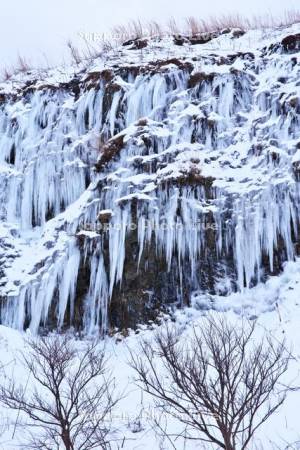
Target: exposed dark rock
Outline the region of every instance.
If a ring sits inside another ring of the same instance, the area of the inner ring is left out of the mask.
[[[138,120],[136,124],[137,126],[142,127],[147,126],[148,122],[148,119],[146,118],[142,118]]]
[[[191,75],[188,82],[188,88],[193,88],[200,84],[204,82],[209,82],[211,83],[216,75],[216,74],[212,72],[210,73],[198,72]]]
[[[181,46],[185,43],[188,43],[188,38],[181,35],[174,35],[173,37],[173,41],[175,45]]]
[[[180,249],[174,250],[169,266],[163,250],[161,255],[152,235],[152,243],[146,243],[138,271],[139,244],[137,234],[134,230],[126,237],[124,274],[121,285],[114,287],[109,313],[110,326],[124,329],[153,320],[163,311],[172,305],[188,304],[192,290],[199,290],[209,294],[216,293],[216,279],[225,275],[231,280],[233,290],[237,287],[233,250],[229,247],[234,246],[236,218],[233,213],[236,197],[229,193],[220,193],[214,186],[215,177],[205,175],[207,165],[214,161],[221,167],[241,168],[243,163],[257,156],[257,161],[266,171],[279,164],[286,148],[281,146],[280,123],[286,121],[287,127],[292,127],[295,120],[299,120],[300,104],[296,89],[289,97],[281,85],[293,79],[294,73],[288,72],[288,76],[273,79],[269,86],[261,90],[258,104],[262,114],[246,115],[248,106],[255,106],[256,97],[252,98],[251,89],[258,79],[255,75],[261,70],[265,62],[254,62],[256,56],[252,52],[225,54],[204,52],[201,56],[193,58],[199,68],[212,64],[231,64],[237,60],[244,60],[245,71],[225,67],[226,76],[216,73],[192,72],[196,65],[186,58],[172,58],[130,65],[127,61],[123,67],[117,56],[112,69],[88,73],[85,79],[82,71],[71,81],[54,86],[30,81],[17,94],[30,97],[36,89],[50,91],[48,102],[56,101],[52,93],[66,91],[77,97],[88,89],[104,86],[103,111],[104,127],[94,133],[101,133],[98,146],[99,154],[96,170],[101,171],[112,161],[116,160],[125,145],[125,134],[121,132],[110,139],[109,114],[115,93],[120,92],[121,99],[116,114],[114,133],[118,133],[125,125],[124,115],[127,107],[123,84],[118,84],[116,76],[120,75],[125,83],[130,82],[139,74],[146,74],[145,83],[155,74],[160,73],[163,85],[167,84],[168,94],[166,104],[161,106],[159,101],[153,102],[157,107],[150,119],[142,118],[132,125],[136,128],[129,141],[132,146],[124,169],[141,176],[128,185],[124,183],[126,192],[114,200],[113,205],[107,204],[103,196],[96,197],[103,187],[114,188],[115,181],[109,183],[104,176],[99,177],[97,188],[93,188],[95,204],[102,208],[128,206],[132,215],[132,223],[136,223],[137,210],[146,217],[148,211],[145,200],[140,197],[140,188],[149,174],[153,175],[161,168],[167,168],[170,164],[170,173],[163,172],[158,182],[155,175],[148,192],[162,191],[166,196],[178,193],[179,202],[175,206],[177,219],[183,219],[185,210],[183,204],[187,192],[205,207],[199,216],[207,226],[195,265],[197,274],[192,280],[191,263],[186,252],[178,264]],[[76,237],[82,259],[80,264],[75,303],[75,320],[71,322],[72,311],[68,310],[65,319],[65,326],[75,325],[79,330],[82,326],[84,304],[90,281],[90,264],[92,255],[98,258],[98,247],[93,243],[102,244],[106,270],[109,274],[109,239],[103,226],[100,233],[77,233]],[[88,154],[91,147],[88,140],[80,138],[78,144],[76,132],[69,132],[66,122],[66,135],[61,140],[59,150],[66,150],[70,147],[88,168],[94,164],[94,159],[82,155]],[[244,130],[238,130],[248,119],[250,124],[245,135],[251,146],[247,155],[231,150],[226,154],[229,143],[240,143],[238,134]],[[182,115],[185,129],[178,121],[178,147],[172,136],[174,117],[180,118],[187,103],[196,107],[200,104],[202,114],[198,116],[197,112]],[[192,36],[175,36],[178,45],[190,45],[208,42],[219,34]],[[273,273],[278,273],[287,257],[284,240],[279,236],[278,247],[274,252],[275,263]],[[217,216],[208,211],[210,205],[214,207],[220,201],[216,208],[222,219],[221,235],[226,246],[217,249],[217,233],[213,226]],[[177,159],[178,153],[185,150],[181,138],[186,139],[187,148],[196,156],[199,149],[199,157],[190,157],[190,168],[186,170],[186,159]],[[298,47],[296,36],[283,39],[281,48],[292,53]],[[109,209],[103,209],[95,220],[95,225],[110,223],[112,215]],[[222,96],[227,77],[233,82],[233,88],[222,102],[229,108],[215,105]],[[270,273],[269,262],[271,256],[260,253],[258,258],[263,260],[256,272]],[[183,93],[173,79],[174,67],[185,72]],[[57,311],[53,305],[59,301],[57,291],[54,296],[49,317],[49,326],[56,326]],[[83,113],[82,129],[90,127],[92,102]],[[16,147],[9,145],[5,154],[9,163],[14,164],[16,157]],[[16,116],[7,120],[7,130],[14,132],[21,122]],[[273,132],[271,127],[264,126],[270,119],[270,112],[278,117],[278,129]],[[232,171],[223,178],[217,168],[216,173],[221,180],[230,182],[238,179]],[[144,48],[143,40],[135,40],[125,43],[132,49]],[[290,171],[300,182],[300,164],[297,160]],[[41,115],[36,120],[37,125],[43,129],[48,125],[47,119]],[[205,83],[212,83],[217,75],[222,83],[214,83],[211,91],[203,89]],[[231,33],[233,38],[241,36],[244,31],[227,29],[221,33]],[[47,206],[46,221],[54,216],[54,209]],[[42,245],[50,249],[55,243],[56,237]],[[43,261],[34,267],[31,274],[37,273],[43,266]],[[0,103],[8,101],[9,95],[0,94]],[[242,176],[241,183],[252,181],[250,172],[248,177]],[[172,177],[172,162],[180,160]],[[260,273],[250,281],[254,284],[260,279]],[[194,91],[186,91],[185,79],[188,78],[188,87]],[[230,115],[230,127],[226,124],[228,111]],[[141,94],[141,107],[138,111],[143,111],[143,97]],[[48,131],[51,144],[53,128]],[[223,200],[231,204],[223,209]],[[96,174],[91,173],[85,184]],[[66,226],[61,222],[57,231]],[[189,147],[192,142],[202,144]],[[297,64],[297,58],[293,58],[292,64]],[[149,99],[149,110],[153,106]],[[298,139],[295,132],[292,139]],[[168,151],[172,142],[172,151]]]
[[[76,292],[74,308],[73,314],[74,316],[73,321],[70,320],[70,311],[68,311],[69,315],[67,314],[65,318],[65,324],[68,328],[72,322],[76,329],[80,330],[83,326],[83,322],[82,320],[84,313],[84,308],[85,304],[84,300],[88,292],[90,279],[90,270],[88,265],[84,258],[81,258],[78,275],[76,288]]]
[[[295,161],[295,163],[294,161],[292,165],[293,167],[293,173],[295,177],[295,178],[299,183],[300,179],[300,161]]]
[[[136,328],[138,324],[145,323],[156,318],[168,305],[178,302],[177,292],[175,287],[178,283],[178,273],[177,278],[174,272],[168,272],[166,261],[157,257],[154,245],[146,248],[140,264],[140,270],[137,272],[138,241],[135,233],[133,233],[126,239],[126,258],[124,266],[124,274],[121,287],[116,286],[110,303],[109,314],[109,319],[111,327],[116,327],[120,329]]]
[[[185,43],[192,45],[200,45],[205,44],[218,37],[221,34],[218,32],[208,32],[206,33],[200,33],[196,35],[192,36],[177,35],[173,36],[173,40],[175,45],[177,45],[181,46]]]
[[[217,65],[230,65],[234,63],[237,59],[242,59],[246,61],[254,61],[255,57],[255,55],[251,52],[238,52],[236,53],[231,54],[224,56],[218,56],[215,61]]]
[[[223,34],[231,34],[231,38],[238,38],[244,35],[245,31],[239,28],[232,29],[228,28],[220,31],[199,33],[191,36],[183,35],[174,35],[173,38],[174,44],[181,46],[186,43],[192,45],[200,45],[205,44],[218,37]]]
[[[101,224],[104,224],[109,223],[110,220],[112,216],[112,213],[110,211],[106,211],[106,210],[104,211],[100,211],[97,218]]]
[[[105,86],[105,90],[103,100],[103,116],[105,117],[107,113],[110,109],[113,99],[114,94],[119,91],[123,89],[122,88],[119,84],[113,81],[109,82],[107,82]]]
[[[105,165],[109,163],[115,156],[119,154],[119,153],[123,147],[124,143],[124,135],[119,135],[111,139],[105,144],[101,146],[100,147],[100,156],[95,166],[97,171],[101,171]]]
[[[277,43],[274,43],[269,46],[264,48],[263,51],[263,55],[267,55],[269,53],[277,52],[294,53],[299,51],[300,49],[300,33],[292,35],[289,35],[282,39],[282,41]],[[293,65],[297,64],[297,60],[296,62],[294,58],[291,60]]]
[[[213,216],[208,214],[206,223],[205,240],[206,244],[205,249],[196,269],[198,282],[192,279],[188,261],[183,261],[183,277],[180,282],[180,273],[176,255],[175,253],[169,270],[164,257],[156,253],[155,244],[145,245],[138,272],[137,268],[137,262],[139,251],[137,235],[133,232],[126,238],[126,255],[122,285],[114,289],[109,311],[109,319],[111,327],[116,327],[122,330],[130,328],[135,329],[139,324],[153,321],[163,312],[168,311],[169,308],[178,307],[189,305],[191,292],[199,289],[211,294],[216,294],[215,285],[217,277],[230,276],[232,280],[236,278],[233,267],[233,253],[229,251],[226,255],[217,256],[216,241]]]
[[[148,68],[147,66],[143,67],[142,71],[149,71],[154,73],[160,69],[165,69],[166,67],[167,66],[172,64],[177,66],[179,69],[186,70],[190,73],[194,68],[191,62],[183,60],[176,58],[170,58],[172,59],[160,60],[155,61],[149,63]]]
[[[66,83],[60,83],[60,88],[63,89],[64,89],[73,93],[75,97],[75,101],[76,100],[79,98],[80,92],[80,83],[79,79],[75,77],[70,81]]]
[[[44,246],[48,249],[50,249],[54,247],[54,242],[52,241],[48,241],[44,243]]]
[[[189,39],[190,44],[193,45],[199,45],[204,44],[218,37],[220,33],[218,32],[212,32],[210,33],[204,33],[200,35],[193,36],[190,38]]]
[[[145,247],[138,272],[137,270],[138,242],[136,233],[131,233],[126,240],[126,258],[124,268],[124,274],[121,287],[116,286],[111,300],[109,313],[111,326],[121,329],[131,328],[135,328],[140,324],[155,320],[161,312],[165,311],[171,306],[183,306],[189,304],[190,294],[191,290],[196,287],[191,280],[189,271],[183,271],[184,277],[181,290],[179,279],[180,278],[179,269],[175,257],[170,270],[168,268],[167,263],[164,258],[157,255],[154,244]],[[210,288],[213,292],[213,277],[211,272],[211,279],[207,275],[203,279],[203,286],[209,287],[209,282],[211,282]],[[204,267],[208,269],[208,264]],[[208,275],[209,269],[205,273]]]
[[[228,34],[231,32],[231,28],[225,28],[221,30],[220,33],[221,35]]]
[[[268,162],[272,162],[274,165],[278,165],[280,161],[280,154],[278,152],[274,151],[269,151],[267,157],[268,155]]]
[[[300,33],[298,34],[290,35],[284,38],[281,42],[281,44],[283,48],[286,52],[296,52],[300,50]]]
[[[133,64],[131,65],[122,65],[121,67],[117,65],[118,66],[114,66],[115,73],[117,74],[126,81],[128,81],[130,75],[131,76],[135,78],[141,73],[141,67],[142,66]]]
[[[91,72],[84,78],[83,83],[84,86],[89,89],[99,87],[100,80],[101,81],[105,82],[103,83],[108,83],[112,81],[114,77],[114,73],[112,70],[106,69],[107,70]]]
[[[44,268],[45,261],[43,260],[41,261],[37,264],[34,267],[29,274],[32,275],[39,271],[43,266]]]
[[[232,37],[234,38],[238,38],[244,35],[245,34],[245,30],[244,30],[237,28],[235,30],[234,28],[231,32]]]
[[[181,171],[181,175],[173,178],[169,178],[165,180],[163,178],[159,184],[166,190],[170,185],[185,186],[202,186],[205,192],[206,198],[212,198],[213,196],[212,189],[215,178],[209,176],[205,176],[201,174],[201,170],[197,167],[190,166],[192,168],[188,171]]]
[[[300,98],[295,96],[291,98],[290,98],[288,102],[291,107],[295,109],[297,109],[299,107],[300,103]]]
[[[145,39],[135,38],[137,39],[132,39],[125,42],[121,45],[128,47],[129,45],[129,49],[132,50],[139,50],[144,48],[148,46],[148,41],[149,40]]]
[[[8,163],[13,165],[15,164],[15,160],[16,152],[15,143],[14,143],[11,148],[9,158]]]

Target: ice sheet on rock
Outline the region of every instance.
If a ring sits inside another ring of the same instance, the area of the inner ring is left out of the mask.
[[[26,80],[20,76],[16,78],[17,97],[0,103],[0,261],[4,271],[0,273],[2,305],[2,322],[18,329],[28,326],[35,333],[41,325],[61,326],[78,324],[77,302],[82,302],[84,313],[81,325],[88,334],[106,331],[108,326],[108,304],[116,286],[122,289],[127,238],[132,233],[137,233],[138,253],[135,263],[138,270],[143,257],[151,244],[170,270],[175,261],[182,281],[185,270],[197,286],[208,251],[215,254],[216,262],[230,259],[236,276],[223,291],[248,291],[251,286],[265,278],[265,271],[274,272],[279,256],[288,262],[295,258],[295,244],[299,227],[299,141],[300,137],[299,100],[299,66],[292,61],[300,54],[265,53],[265,47],[287,35],[288,29],[267,34],[251,31],[235,41],[225,34],[202,46],[175,46],[168,37],[155,44],[159,65],[155,66],[150,48],[145,50],[143,62],[138,51],[123,49],[106,61],[94,61],[94,67],[77,74],[82,83],[78,96],[59,83],[72,81],[74,70],[65,75],[52,71],[32,91],[20,96]],[[113,81],[96,80],[93,86],[84,86],[88,73],[97,78],[96,66],[114,72]],[[101,222],[100,211],[107,211],[108,229],[104,235],[96,229]],[[77,292],[83,265],[89,278],[79,296]],[[10,81],[0,88],[4,95],[11,95],[15,87]],[[99,155],[105,160],[98,174],[93,167]],[[208,238],[207,229],[211,225],[213,229]],[[193,72],[184,67],[188,62]],[[34,73],[27,80],[34,81]]]

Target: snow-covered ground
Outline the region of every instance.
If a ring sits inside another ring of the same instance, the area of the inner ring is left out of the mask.
[[[142,51],[120,46],[92,62],[73,67],[21,74],[0,85],[0,275],[1,321],[13,328],[0,326],[0,383],[7,383],[11,377],[31,388],[32,383],[18,356],[19,351],[26,351],[26,339],[50,320],[59,328],[73,322],[80,265],[84,261],[90,272],[82,299],[82,326],[86,334],[93,335],[106,330],[109,301],[118,283],[122,281],[126,256],[126,243],[133,215],[130,203],[137,203],[138,250],[135,259],[137,273],[145,251],[154,241],[158,255],[163,255],[169,271],[174,263],[178,266],[178,292],[183,275],[188,275],[191,289],[191,307],[174,311],[175,325],[181,330],[183,339],[188,338],[193,326],[199,327],[208,309],[215,314],[224,314],[233,321],[258,319],[257,340],[265,330],[280,341],[284,336],[293,356],[285,382],[294,386],[283,406],[257,433],[253,448],[264,449],[300,449],[299,403],[300,367],[300,261],[296,247],[300,205],[299,195],[300,129],[299,51],[282,52],[273,48],[287,36],[300,31],[300,25],[281,30],[250,31],[234,40],[232,34],[224,34],[203,45],[174,45],[171,38],[151,42]],[[105,339],[118,390],[127,394],[116,410],[113,422],[118,440],[112,448],[137,449],[202,449],[202,443],[177,441],[172,444],[158,435],[149,417],[155,414],[150,398],[141,394],[134,382],[134,373],[128,365],[129,350],[137,350],[140,338],[152,338],[157,324],[139,326],[139,334],[133,331],[125,338],[118,334]],[[22,416],[0,407],[0,449],[7,450],[22,448],[23,437]],[[203,288],[201,263],[211,254],[225,269],[221,275],[214,273],[214,284],[211,290]],[[98,215],[111,217],[112,228],[106,241],[97,230],[86,230],[87,224],[96,224]],[[212,217],[216,230],[213,243],[207,243],[205,232],[194,224],[207,224],[207,217]],[[104,247],[109,248],[108,267],[105,263]],[[166,230],[158,225],[163,218],[170,227]],[[178,424],[168,421],[169,430],[177,430]],[[118,158],[105,159],[114,150]],[[149,228],[145,226],[147,219],[153,219]]]
[[[286,264],[284,272],[281,276],[270,279],[266,285],[261,284],[254,289],[247,291],[237,299],[235,294],[226,298],[226,302],[218,301],[214,302],[215,314],[226,314],[227,319],[234,323],[239,323],[245,317],[243,313],[251,311],[252,318],[257,317],[256,340],[265,333],[270,334],[276,342],[286,338],[286,345],[292,356],[288,372],[281,381],[283,385],[288,384],[295,388],[300,387],[300,335],[299,331],[300,315],[300,260]],[[150,326],[141,326],[138,334],[132,331],[126,339],[119,335],[105,340],[106,350],[116,383],[116,390],[125,396],[114,410],[112,426],[115,431],[113,435],[114,439],[113,448],[123,448],[127,450],[143,449],[148,450],[174,448],[167,439],[163,439],[160,431],[154,427],[153,417],[158,417],[159,413],[153,406],[151,399],[141,392],[135,383],[135,375],[129,364],[129,351],[139,351],[139,341],[146,338],[151,341],[157,325]],[[300,390],[295,389],[288,394],[284,404],[256,434],[252,449],[300,449],[299,405],[300,399]],[[14,378],[17,382],[27,386],[28,392],[32,387],[32,381],[21,362],[20,351],[26,351],[26,340],[30,337],[30,333],[23,333],[1,326],[0,331],[0,357],[2,366],[1,373],[1,383],[7,383],[10,378]],[[1,430],[0,448],[4,450],[22,448],[28,429],[23,426],[23,417],[0,406]],[[193,327],[201,327],[204,312],[195,308],[186,308],[175,313],[175,326],[182,332],[182,339],[187,339]],[[177,450],[203,448],[201,442],[177,440],[172,441]],[[169,433],[177,432],[180,426],[172,419],[167,419]],[[162,427],[166,425],[166,419],[162,417]],[[165,321],[171,320],[166,316]],[[83,345],[77,341],[77,345]]]

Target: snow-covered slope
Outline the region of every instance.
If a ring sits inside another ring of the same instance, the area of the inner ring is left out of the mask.
[[[36,72],[21,74],[0,86],[0,259],[1,323],[20,329],[28,326],[35,333],[41,324],[50,327],[76,326],[91,334],[115,326],[126,328],[154,318],[165,304],[197,304],[204,308],[217,302],[230,304],[231,299],[247,299],[256,283],[282,271],[284,261],[293,261],[298,252],[300,139],[299,26],[266,32],[227,32],[202,45],[170,39],[148,41],[146,46],[131,44],[110,52],[89,66],[65,71],[53,70],[41,76]]]
[[[270,333],[275,342],[285,338],[287,347],[291,352],[292,357],[288,373],[281,381],[283,390],[286,383],[297,389],[290,391],[284,404],[257,432],[249,450],[266,450],[283,449],[296,450],[300,448],[300,437],[298,411],[300,398],[299,383],[299,355],[300,340],[299,329],[300,313],[299,290],[300,260],[288,263],[282,275],[270,278],[266,285],[260,284],[253,289],[251,298],[249,293],[244,303],[236,300],[235,294],[225,298],[229,305],[233,305],[238,314],[242,308],[252,306],[252,315],[259,315],[254,339],[260,339],[265,332]],[[116,381],[116,391],[123,394],[124,398],[114,411],[112,423],[112,450],[122,449],[129,450],[154,450],[165,449],[190,450],[203,449],[202,441],[186,440],[173,436],[169,441],[158,428],[154,428],[154,419],[161,418],[161,426],[171,434],[182,429],[181,425],[172,418],[163,416],[153,404],[153,400],[140,390],[135,383],[136,375],[128,364],[130,358],[129,351],[139,351],[139,340],[144,338],[151,340],[157,327],[154,323],[150,327],[140,326],[137,334],[131,330],[128,337],[124,338],[119,334],[114,337],[107,337],[105,342],[108,361]],[[22,363],[21,352],[27,352],[27,340],[30,336],[0,325],[0,359],[1,363],[0,380],[1,385],[6,385],[12,377],[17,384],[27,385],[27,394],[36,386]],[[16,411],[9,410],[0,405],[1,436],[0,441],[0,450],[16,450],[23,447],[29,436],[30,427],[23,426],[28,419]],[[203,312],[194,308],[186,308],[175,313],[175,325],[182,334],[182,339],[189,339],[193,326],[200,328],[203,320]],[[261,315],[261,304],[270,298],[276,301],[276,308]],[[241,315],[228,311],[225,318],[234,324],[241,320]],[[84,346],[84,342],[76,341],[76,347]],[[218,308],[227,309],[225,305],[218,304]],[[39,433],[36,427],[32,432]],[[212,446],[207,448],[216,449]]]

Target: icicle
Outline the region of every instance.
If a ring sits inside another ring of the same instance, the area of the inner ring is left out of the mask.
[[[237,289],[243,290],[259,280],[264,269],[274,272],[276,251],[281,243],[288,260],[294,259],[293,235],[297,235],[299,224],[299,189],[292,176],[291,160],[299,135],[299,116],[287,104],[288,97],[280,96],[280,82],[269,83],[269,69],[262,76],[261,88],[246,71],[217,70],[193,87],[189,87],[190,74],[172,66],[155,74],[151,73],[119,79],[121,89],[109,96],[101,82],[96,89],[83,90],[76,102],[73,95],[62,89],[37,91],[23,99],[0,107],[0,216],[13,227],[16,250],[10,263],[19,272],[18,257],[24,264],[27,246],[34,244],[33,260],[16,279],[20,284],[8,284],[1,314],[3,323],[21,329],[28,324],[33,333],[52,319],[62,328],[68,315],[73,321],[80,261],[84,262],[91,275],[84,296],[84,330],[91,335],[107,331],[108,305],[116,286],[122,284],[125,260],[129,233],[137,233],[138,249],[136,264],[137,272],[142,261],[147,261],[147,250],[151,245],[158,258],[164,259],[169,272],[177,265],[179,276],[178,297],[182,300],[183,282],[188,277],[194,287],[201,284],[202,263],[211,252],[217,264],[231,257],[230,270],[235,268]],[[92,144],[94,138],[113,136],[121,131],[125,134],[122,149],[99,174],[92,168],[99,151]],[[78,249],[73,235],[82,227],[97,223],[97,217],[100,210],[110,210],[109,232],[90,237],[91,242]],[[270,139],[279,140],[272,145],[280,156],[272,161]],[[209,233],[205,228],[211,219],[217,228]],[[189,170],[194,168],[198,176],[191,180]],[[274,62],[274,69],[286,70],[286,62],[279,69]],[[136,122],[143,117],[147,118],[145,125]],[[132,221],[136,222],[137,229],[131,230]],[[253,173],[252,182],[248,181],[248,173]],[[206,174],[211,182],[206,184]]]
[[[91,259],[91,272],[89,290],[85,302],[85,312],[84,317],[85,331],[88,335],[99,334],[97,333],[105,334],[108,321],[107,317],[108,307],[108,286],[106,272],[102,253],[100,253],[99,257],[94,253]]]
[[[58,325],[60,328],[63,324],[67,308],[68,302],[70,306],[70,323],[71,325],[74,317],[74,305],[76,286],[80,260],[80,253],[78,248],[74,242],[69,248],[69,256],[66,262],[66,266],[62,270],[62,277],[59,286],[59,293],[58,316]]]

